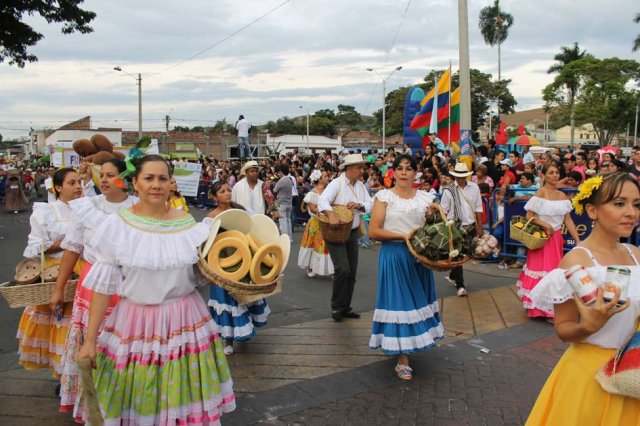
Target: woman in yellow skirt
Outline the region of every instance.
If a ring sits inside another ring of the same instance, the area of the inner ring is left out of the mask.
[[[34,203],[33,212],[30,218],[31,229],[28,239],[28,243],[23,255],[28,258],[39,258],[42,250],[45,255],[44,268],[60,264],[63,251],[60,245],[71,226],[73,215],[67,203],[82,196],[81,179],[77,172],[69,167],[56,171],[53,177],[53,184],[57,200],[52,203]],[[66,303],[61,306],[60,312],[52,312],[48,304],[25,308],[18,327],[17,337],[19,341],[19,363],[27,370],[46,368],[52,368],[56,377],[61,373],[61,359],[72,310],[72,303]],[[75,265],[74,272],[79,275],[83,266],[79,263]]]
[[[327,173],[319,170],[314,170],[310,175],[310,181],[314,186],[312,190],[307,193],[303,201],[308,207],[310,218],[307,223],[301,242],[298,260],[298,266],[306,270],[308,277],[312,278],[318,275],[325,276],[334,274],[334,267],[327,248],[319,229],[319,221],[317,215],[317,206],[319,197],[330,180]]]
[[[187,205],[185,197],[181,195],[181,194],[178,190],[176,179],[172,177],[171,182],[170,193],[168,202],[170,207],[175,209],[184,211],[185,212],[189,212],[189,209]]]
[[[640,400],[606,393],[595,378],[596,374],[617,352],[635,332],[640,309],[640,248],[620,243],[620,238],[630,236],[640,217],[640,187],[636,179],[625,173],[614,173],[606,176],[598,176],[585,181],[572,201],[576,214],[586,213],[593,222],[593,229],[587,240],[564,256],[558,268],[546,275],[531,293],[533,298],[554,304],[555,318],[554,327],[559,337],[571,344],[554,369],[543,388],[527,421],[526,425],[640,425]],[[627,301],[621,306],[616,306],[620,292],[609,302],[603,301],[603,289],[598,289],[596,301],[588,306],[575,296],[565,277],[565,270],[575,265],[582,265],[591,276],[596,284],[602,286],[608,266],[623,266],[631,270]]]

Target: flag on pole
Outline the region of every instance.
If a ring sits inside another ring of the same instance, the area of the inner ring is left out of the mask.
[[[431,89],[420,103],[421,108],[411,122],[410,129],[418,131],[420,134],[420,129],[425,128],[424,133],[428,132],[434,112],[439,123],[440,119],[448,114],[449,92],[451,77],[451,72],[448,68],[438,81],[436,85]],[[434,110],[434,102],[438,106]]]
[[[434,92],[431,118],[429,128],[429,134],[433,134],[437,133],[438,127],[438,84],[436,79],[434,78]]]

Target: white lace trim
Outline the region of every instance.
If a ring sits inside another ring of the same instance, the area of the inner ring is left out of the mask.
[[[439,310],[437,301],[429,305],[423,307],[417,310],[405,311],[395,311],[380,309],[375,309],[373,317],[373,322],[401,324],[413,324],[432,319]]]
[[[435,197],[434,195],[422,190],[417,190],[414,198],[410,199],[405,199],[398,196],[391,190],[385,189],[376,193],[374,197],[380,201],[385,203],[389,206],[393,206],[393,209],[403,211],[408,214],[425,212],[427,207],[432,203]]]
[[[545,215],[552,216],[559,215],[564,216],[572,211],[572,206],[570,200],[549,200],[534,196],[524,205],[524,210],[534,212],[540,215]]]
[[[120,294],[123,292],[123,282],[121,270],[116,266],[112,264],[101,262],[97,262],[93,264],[85,278],[82,285],[86,288],[98,293],[107,295]]]
[[[208,306],[214,309],[217,315],[219,315],[225,312],[230,313],[232,317],[239,317],[243,315],[248,311],[247,306],[249,305],[242,305],[234,306],[226,304],[221,303],[214,299],[209,299]]]
[[[210,220],[199,223],[193,222],[193,226],[182,230],[159,226],[155,227],[148,231],[139,229],[126,223],[119,214],[113,214],[108,216],[104,222],[95,232],[91,239],[90,246],[99,248],[107,258],[114,258],[117,264],[121,266],[159,270],[171,269],[194,264],[198,261],[198,253],[197,248],[209,237]],[[147,229],[149,225],[139,225]]]
[[[441,323],[438,326],[430,329],[421,335],[416,336],[397,338],[399,337],[386,337],[382,334],[376,334],[371,336],[369,344],[369,347],[374,349],[380,347],[384,350],[396,352],[399,351],[409,351],[424,348],[435,344],[435,339],[444,338],[444,329]]]
[[[544,271],[534,271],[528,268],[526,264],[523,267],[523,271],[525,275],[533,279],[540,279],[546,276],[548,273]]]
[[[315,274],[324,276],[334,274],[334,267],[329,254],[324,255],[316,251],[312,248],[301,248],[299,253],[298,262],[298,266],[303,269],[307,269],[310,268]]]
[[[255,327],[252,322],[249,322],[242,327],[224,326],[217,325],[217,329],[220,336],[224,339],[230,340],[235,338],[240,339],[244,338],[251,335]]]

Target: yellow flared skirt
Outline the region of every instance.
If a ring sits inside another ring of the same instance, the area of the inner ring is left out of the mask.
[[[541,391],[526,423],[527,426],[548,425],[571,426],[575,425],[586,426],[605,426],[613,425],[636,426],[640,425],[640,400],[625,397],[605,392],[595,378],[596,374],[609,359],[615,355],[616,349],[604,349],[587,343],[572,343],[558,362]]]
[[[67,332],[70,324],[73,302],[63,303],[62,309],[63,313],[61,321],[57,321],[57,315],[51,311],[48,305],[42,305],[26,307],[22,315],[18,326],[17,337],[19,341],[19,364],[28,370],[51,368],[56,377],[62,373],[61,359],[64,349]],[[45,258],[45,268],[61,263],[60,259]],[[84,261],[79,260],[75,265],[74,272],[79,275]]]

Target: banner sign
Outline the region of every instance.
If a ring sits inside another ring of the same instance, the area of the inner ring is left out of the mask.
[[[202,164],[196,163],[178,162],[174,168],[173,176],[176,180],[178,190],[184,197],[196,197],[198,194],[198,187],[201,174]]]
[[[471,155],[471,131],[469,130],[464,129],[460,131],[460,142],[458,155]]]

